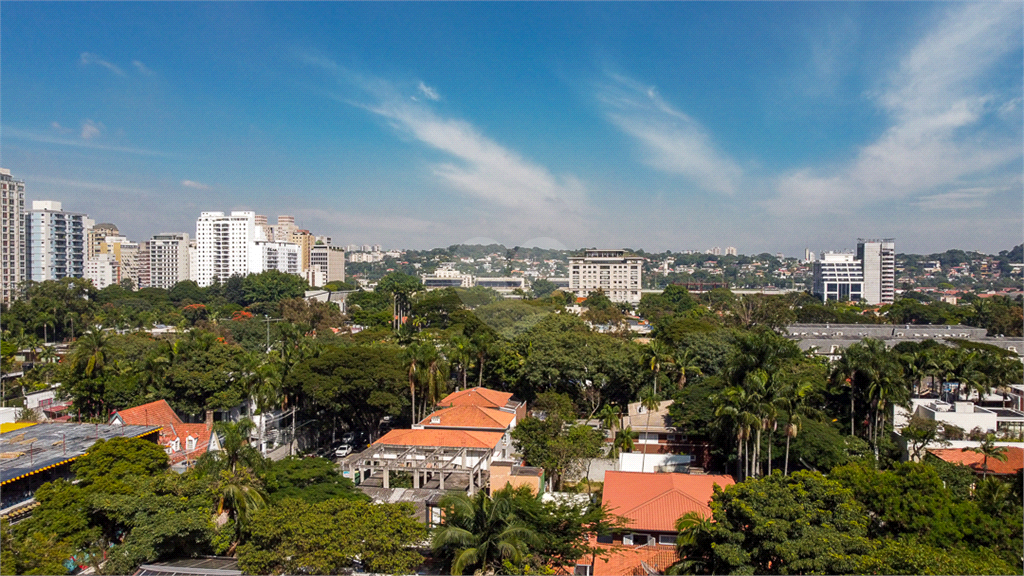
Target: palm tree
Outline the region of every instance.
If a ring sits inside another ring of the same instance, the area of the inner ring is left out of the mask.
[[[483,387],[484,370],[486,357],[492,353],[495,341],[493,333],[481,330],[475,333],[471,340],[472,344],[472,348],[477,357],[478,377],[478,386]]]
[[[691,349],[684,349],[681,353],[677,353],[674,360],[675,368],[679,373],[678,387],[681,389],[685,386],[689,374],[700,376],[702,373],[700,366],[696,363],[696,356]]]
[[[782,390],[775,399],[776,405],[786,413],[786,421],[784,427],[784,432],[786,436],[786,450],[784,462],[784,475],[788,475],[788,464],[791,439],[797,437],[803,426],[803,418],[808,417],[816,419],[821,419],[820,411],[806,405],[807,396],[813,389],[813,382],[804,380]]]
[[[401,356],[405,370],[407,371],[409,383],[411,400],[411,419],[413,424],[417,424],[415,393],[416,386],[417,372],[421,366],[421,354],[419,345],[414,342],[403,349]]]
[[[235,533],[228,555],[232,554],[244,533],[243,529],[247,524],[252,514],[257,510],[266,506],[267,499],[263,489],[263,484],[259,477],[251,470],[246,468],[241,468],[233,471],[222,470],[218,473],[217,478],[210,486],[211,491],[217,499],[217,508],[216,515],[219,519],[227,512],[227,518],[235,521],[234,529]]]
[[[74,351],[72,355],[72,362],[78,372],[88,377],[97,376],[102,373],[106,354],[109,349],[109,343],[110,337],[101,329],[95,326],[90,326],[87,332],[76,341]]]
[[[467,387],[467,373],[472,364],[473,356],[472,343],[469,338],[461,334],[457,334],[451,338],[450,343],[446,353],[452,363],[458,366],[458,372],[461,376],[461,384],[463,390]]]
[[[760,424],[760,419],[755,412],[755,406],[759,401],[746,386],[730,386],[718,394],[712,396],[711,400],[716,407],[715,416],[720,418],[725,417],[731,422],[737,441],[737,469],[736,476],[738,480],[742,480],[749,472],[749,449],[746,459],[744,455],[744,447],[750,438],[750,433],[753,427]]]
[[[632,427],[628,427],[616,432],[614,438],[611,453],[608,455],[612,458],[617,458],[620,452],[628,453],[633,451],[635,447],[634,441],[638,436],[637,432],[633,432]]]
[[[602,425],[606,430],[610,431],[610,435],[613,441],[613,445],[611,451],[615,452],[614,443],[616,430],[620,424],[621,420],[621,409],[617,406],[609,404],[605,404],[596,414]]]
[[[639,392],[639,397],[640,405],[647,413],[646,429],[649,430],[650,420],[652,412],[656,411],[660,406],[660,398],[653,388],[646,386]],[[646,441],[643,447],[641,472],[644,471],[647,449]],[[650,438],[650,431],[645,431],[648,441]]]
[[[435,406],[447,394],[447,385],[450,375],[450,366],[447,360],[440,352],[434,344],[429,343],[424,345],[427,380],[425,388],[424,409],[423,416],[425,417],[428,410]]]
[[[692,510],[677,519],[675,527],[678,534],[676,542],[677,553],[681,559],[669,568],[666,573],[671,574],[697,574],[706,572],[704,568],[707,559],[704,553],[706,547],[701,545],[710,533],[712,526],[712,521],[711,517]]]
[[[1006,462],[1008,458],[1006,448],[1002,446],[996,446],[995,443],[996,438],[994,434],[988,432],[985,436],[978,447],[966,447],[962,449],[963,452],[970,451],[984,455],[983,466],[983,480],[987,479],[988,467],[988,461],[990,457],[1002,462]]]
[[[670,348],[659,340],[653,340],[650,345],[643,348],[641,354],[641,363],[652,371],[654,379],[653,382],[653,394],[657,394],[658,379],[662,364],[673,364],[675,361]]]
[[[434,531],[431,543],[435,556],[452,556],[450,574],[457,575],[463,574],[468,568],[477,567],[477,573],[494,573],[505,559],[516,565],[520,564],[531,549],[540,545],[540,536],[525,522],[524,511],[517,509],[519,503],[514,490],[508,488],[494,492],[493,499],[482,490],[472,497],[462,493],[451,493],[442,498],[440,505],[444,511],[442,525]]]
[[[215,424],[214,431],[220,439],[220,450],[214,451],[208,451],[201,456],[196,466],[196,471],[201,475],[218,474],[224,470],[234,474],[241,468],[257,471],[261,470],[266,466],[266,462],[262,455],[250,444],[250,436],[255,427],[253,421],[247,417],[235,422],[219,422]]]

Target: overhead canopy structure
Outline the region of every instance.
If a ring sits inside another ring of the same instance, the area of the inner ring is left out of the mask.
[[[438,489],[445,490],[446,482],[450,488],[466,486],[471,495],[484,484],[489,455],[493,454],[490,448],[474,447],[426,446],[416,445],[410,446],[376,443],[364,451],[349,458],[344,465],[349,473],[359,472],[359,478],[364,482],[380,472],[384,488],[390,488],[390,473],[397,472],[411,474],[413,478],[413,488],[419,489],[436,484]]]

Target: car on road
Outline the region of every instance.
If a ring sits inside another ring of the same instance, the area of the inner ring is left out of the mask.
[[[335,458],[342,458],[346,457],[351,454],[353,450],[351,445],[347,444],[340,445],[335,451]]]
[[[352,444],[355,438],[355,434],[352,432],[346,432],[341,439],[344,444]]]

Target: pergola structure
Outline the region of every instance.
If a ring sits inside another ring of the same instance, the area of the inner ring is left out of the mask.
[[[447,476],[450,484],[454,483],[461,487],[463,476],[468,480],[468,494],[473,495],[477,489],[482,488],[487,472],[483,467],[492,453],[492,449],[472,447],[414,446],[375,444],[362,452],[349,458],[344,465],[346,470],[353,473],[358,471],[360,479],[364,481],[378,472],[382,472],[384,488],[390,488],[390,473],[395,472],[410,473],[413,478],[413,489],[426,488],[428,483],[436,482],[439,489],[444,490]]]

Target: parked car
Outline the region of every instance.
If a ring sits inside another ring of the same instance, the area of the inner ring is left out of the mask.
[[[340,445],[335,451],[335,458],[343,458],[351,454],[353,450],[351,445],[347,444]]]
[[[355,438],[355,434],[352,432],[346,432],[342,437],[341,439],[344,444],[352,444]]]

